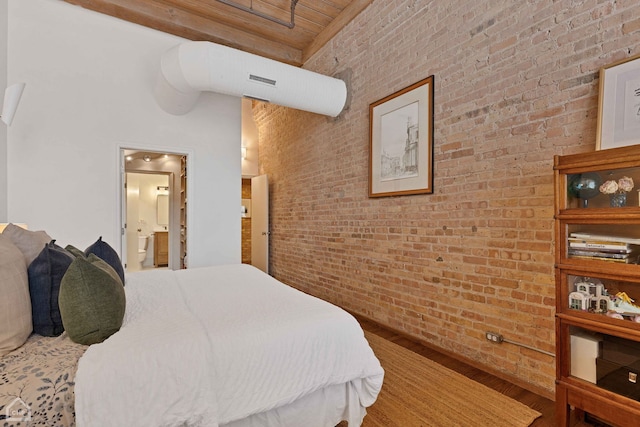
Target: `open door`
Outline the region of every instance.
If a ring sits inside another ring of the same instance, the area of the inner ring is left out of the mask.
[[[267,175],[261,175],[251,178],[251,243],[251,264],[268,274],[269,270],[269,191]]]

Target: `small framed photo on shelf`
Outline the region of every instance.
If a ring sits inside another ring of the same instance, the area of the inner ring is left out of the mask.
[[[377,197],[433,193],[433,132],[434,76],[432,75],[373,103],[369,106],[370,135],[369,197]]]
[[[640,144],[640,54],[636,56],[619,61],[601,68],[599,79],[599,101],[596,148],[598,150]]]

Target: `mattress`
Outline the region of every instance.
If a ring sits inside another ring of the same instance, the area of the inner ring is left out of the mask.
[[[345,384],[354,391],[359,408],[348,409],[357,417],[348,420],[352,426],[360,424],[366,408],[374,402],[382,384],[383,370],[364,337],[364,333],[354,317],[338,307],[285,285],[250,265],[238,264],[173,271],[168,270],[134,273],[128,276],[126,286],[127,308],[122,328],[104,342],[90,347],[80,360],[76,378],[76,418],[78,427],[133,425],[155,427],[180,425],[216,427],[290,404],[320,389],[334,385]]]
[[[88,346],[73,343],[65,334],[52,338],[33,334],[22,347],[0,359],[0,421],[29,421],[29,426],[42,426],[75,427],[74,380],[78,361]],[[356,391],[351,383],[343,383],[322,388],[289,404],[221,425],[220,427],[292,427],[336,426],[343,419],[364,417]]]

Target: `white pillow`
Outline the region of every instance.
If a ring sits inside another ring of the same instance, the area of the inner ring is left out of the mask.
[[[0,357],[21,346],[27,339],[32,331],[32,318],[27,271],[23,253],[11,241],[8,237],[0,234]]]

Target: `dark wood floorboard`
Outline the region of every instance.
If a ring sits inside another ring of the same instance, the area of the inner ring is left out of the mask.
[[[531,427],[555,427],[555,402],[497,377],[423,345],[405,336],[369,320],[356,316],[364,330],[375,334],[404,347],[470,378],[522,403],[540,412],[542,416],[535,420]],[[572,418],[571,427],[605,427],[601,424],[593,424],[578,420]]]

